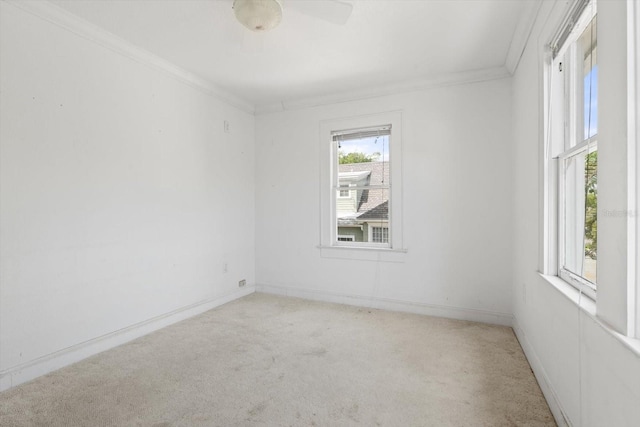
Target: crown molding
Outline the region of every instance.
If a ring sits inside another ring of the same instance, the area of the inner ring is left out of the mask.
[[[542,5],[542,0],[534,0],[527,2],[521,14],[515,29],[505,62],[505,66],[511,75],[515,73],[528,42]]]
[[[345,91],[337,93],[256,105],[217,86],[211,82],[172,63],[105,30],[47,1],[29,0],[0,0],[2,3],[11,5],[71,32],[96,44],[151,68],[162,72],[180,82],[194,88],[244,112],[257,115],[290,110],[309,108],[326,105],[367,99],[434,88],[493,80],[510,77],[515,71],[536,19],[543,0],[533,0],[522,13],[510,47],[505,66],[449,74]]]
[[[208,81],[186,70],[95,25],[47,1],[2,0],[3,3],[11,5],[69,31],[85,39],[135,61],[149,67],[163,72],[167,75],[182,83],[199,90],[221,101],[250,114],[254,114],[255,108],[253,104],[235,95],[220,88]]]
[[[309,108],[339,103],[355,101],[409,92],[413,92],[448,86],[459,85],[494,80],[511,77],[511,73],[504,67],[497,67],[443,75],[435,77],[412,80],[373,87],[359,89],[326,95],[287,101],[282,101],[277,103],[256,105],[255,115],[266,114],[290,110]]]

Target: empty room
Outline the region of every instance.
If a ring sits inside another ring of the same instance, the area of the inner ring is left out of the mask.
[[[0,426],[515,426],[640,427],[640,225],[638,221],[640,190],[640,2],[631,0],[0,0]]]

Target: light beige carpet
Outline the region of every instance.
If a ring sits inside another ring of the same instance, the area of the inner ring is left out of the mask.
[[[551,426],[556,425],[511,328],[258,294],[254,294],[182,322],[0,394],[0,426],[350,426]]]

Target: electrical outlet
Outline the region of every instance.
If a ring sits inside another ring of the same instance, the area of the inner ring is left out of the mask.
[[[223,264],[223,273],[227,273],[228,271],[228,264],[229,263],[225,262]]]
[[[230,133],[230,125],[229,121],[225,120],[224,119],[223,125],[225,134],[226,133]]]
[[[246,281],[244,278],[242,281],[241,279],[238,283],[239,287],[244,287],[246,285]]]

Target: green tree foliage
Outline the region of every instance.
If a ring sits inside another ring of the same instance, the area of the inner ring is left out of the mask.
[[[380,156],[380,153],[374,153],[370,155],[365,154],[360,152],[353,152],[346,154],[340,150],[338,154],[339,156],[339,164],[363,163],[379,161],[378,160]]]
[[[586,205],[585,210],[585,254],[593,259],[597,259],[597,150],[587,155],[586,159],[585,190],[585,201]]]

